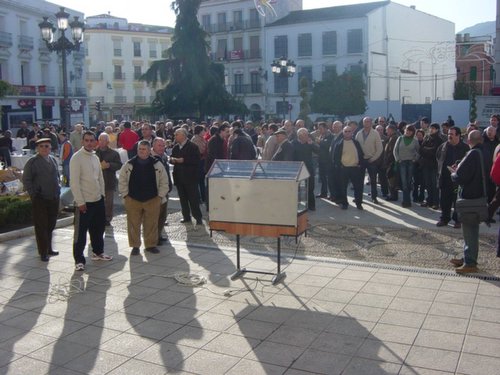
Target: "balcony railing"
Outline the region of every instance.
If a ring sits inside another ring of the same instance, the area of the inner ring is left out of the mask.
[[[90,81],[102,81],[103,79],[103,72],[88,72],[87,75],[87,80]]]
[[[33,50],[34,46],[34,38],[29,36],[21,35],[19,37],[19,43],[18,45],[19,49],[24,50]]]
[[[123,104],[127,103],[127,97],[125,96],[114,96],[114,103],[117,104]]]
[[[260,84],[242,84],[240,85],[232,85],[231,88],[231,93],[234,95],[255,94],[262,94],[262,85]]]
[[[230,22],[223,23],[209,24],[202,25],[202,27],[205,31],[209,33],[230,32],[234,31],[261,28],[262,24],[260,19],[250,19],[246,20],[242,20]]]
[[[122,55],[122,50],[120,49],[115,48],[114,51],[114,56],[117,57],[121,57]]]
[[[42,96],[55,96],[56,94],[56,88],[53,86],[40,86],[39,89],[39,95]]]
[[[125,80],[125,73],[115,72],[114,71],[113,76],[114,80]]]
[[[12,34],[10,33],[1,31],[0,34],[0,48],[8,48],[12,46]]]
[[[234,61],[243,60],[258,59],[262,58],[262,49],[250,49],[248,50],[241,50],[221,51],[209,54],[212,61]]]
[[[137,104],[142,104],[146,103],[146,97],[144,96],[134,96],[134,103]]]
[[[102,104],[101,105],[105,103],[104,98],[104,96],[95,96],[93,97],[89,97],[88,99],[89,103],[94,104],[95,104],[96,101],[98,101]]]

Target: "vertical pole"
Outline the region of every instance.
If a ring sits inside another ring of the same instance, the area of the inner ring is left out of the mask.
[[[71,131],[70,116],[70,111],[68,90],[67,73],[67,52],[64,46],[61,50],[62,62],[62,73],[63,95],[64,105],[62,106],[63,110],[62,117],[63,124],[62,125],[67,131]],[[64,38],[64,30],[61,37]]]
[[[280,238],[278,235],[277,242],[277,274],[279,275],[281,272],[281,267],[280,263],[281,255],[281,243]]]
[[[240,268],[240,236],[238,233],[236,236],[237,254],[237,269],[239,272]]]

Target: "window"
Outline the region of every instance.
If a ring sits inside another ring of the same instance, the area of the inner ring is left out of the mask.
[[[301,85],[300,85],[302,78],[308,79],[307,80],[308,86],[307,91],[312,91],[312,67],[310,66],[302,66],[299,73],[298,74],[298,84],[299,90],[301,89]]]
[[[322,54],[325,55],[336,55],[337,53],[337,35],[336,31],[328,31],[323,33],[322,38]]]
[[[207,32],[210,32],[211,30],[211,15],[209,14],[205,14],[207,15],[202,15],[202,25],[203,29]]]
[[[288,76],[275,76],[274,79],[274,92],[277,93],[287,93],[288,91]]]
[[[337,65],[326,65],[324,68],[322,78],[324,80],[328,78],[331,74],[336,74],[337,71],[336,66]]]
[[[239,10],[233,12],[233,21],[234,29],[237,30],[241,30],[243,27],[243,14],[241,10]]]
[[[41,83],[44,85],[48,84],[50,82],[49,77],[49,68],[48,64],[44,64],[41,64]]]
[[[234,74],[234,94],[242,94],[243,92],[243,81],[244,77],[243,74],[239,73],[238,74]]]
[[[141,77],[142,73],[142,67],[140,66],[134,66],[134,79],[137,80]]]
[[[124,74],[122,72],[122,66],[120,65],[115,65],[114,68],[114,79],[116,80],[120,80],[124,79]]]
[[[477,67],[473,66],[470,69],[470,81],[476,81],[477,79]]]
[[[114,40],[113,43],[114,56],[117,57],[118,57],[122,56],[121,41],[117,40]]]
[[[25,85],[29,84],[30,80],[29,79],[29,67],[28,63],[24,62],[22,62],[20,67],[21,71],[21,85]]]
[[[4,74],[3,72],[4,62],[0,61],[0,80],[3,80]]]
[[[347,53],[358,53],[362,52],[362,41],[363,43],[362,34],[362,30],[360,29],[355,29],[353,30],[348,30],[347,33]]]
[[[274,57],[277,58],[283,57],[287,57],[288,53],[288,39],[286,35],[282,36],[276,36],[274,40]]]
[[[298,56],[311,56],[312,54],[312,37],[310,33],[306,33],[308,34],[299,34],[298,37]]]
[[[243,50],[243,38],[239,37],[235,37],[233,40],[233,50]]]
[[[133,56],[136,57],[141,57],[141,43],[139,42],[133,42]]]
[[[227,40],[225,39],[220,39],[218,40],[217,41],[217,45],[216,58],[219,60],[226,60],[227,58]]]
[[[260,37],[258,36],[250,36],[250,53],[249,58],[260,58]]]
[[[157,54],[156,45],[155,43],[150,43],[149,46],[149,57],[152,58],[157,58]]]
[[[218,13],[217,16],[217,31],[221,32],[226,31],[226,13]]]
[[[276,113],[284,118],[285,118],[289,111],[288,106],[289,106],[288,101],[279,101],[277,102],[276,103]]]
[[[163,58],[167,58],[168,43],[166,42],[162,42],[160,43],[161,53],[161,57]]]
[[[249,27],[252,28],[256,28],[260,27],[260,16],[257,10],[255,9],[250,9],[249,16]]]
[[[251,93],[261,93],[260,73],[258,72],[251,72],[250,79],[250,85]]]

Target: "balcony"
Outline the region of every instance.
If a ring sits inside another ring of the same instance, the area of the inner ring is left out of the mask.
[[[206,24],[202,25],[203,30],[208,33],[231,32],[252,29],[257,29],[262,27],[262,23],[261,19],[250,19],[246,20],[241,20],[230,22],[214,24]]]
[[[221,51],[216,52],[210,54],[211,61],[234,61],[243,60],[258,59],[262,58],[262,49],[251,49],[249,50],[243,50]]]
[[[245,21],[245,29],[249,29],[260,28],[262,27],[261,20],[260,18],[255,18],[257,19],[250,19]]]
[[[87,94],[87,89],[84,87],[77,87],[73,89],[75,97],[76,96],[86,96]]]
[[[94,102],[98,101],[102,104],[101,105],[105,103],[104,98],[104,96],[96,96],[92,97],[89,97],[88,100],[89,103],[96,103]]]
[[[236,95],[257,94],[262,94],[262,85],[260,84],[242,84],[240,85],[232,85],[231,88],[231,94]]]
[[[37,91],[36,86],[20,85],[13,85],[16,91],[16,94],[22,96],[35,96],[37,95]]]
[[[126,104],[127,102],[127,97],[125,96],[114,96],[114,103],[117,104]]]
[[[122,55],[122,50],[120,49],[115,48],[114,51],[114,57],[121,57]]]
[[[88,72],[87,75],[87,80],[90,81],[102,81],[103,79],[103,72]]]
[[[3,32],[4,31],[0,32],[0,48],[9,48],[13,45],[12,40],[12,35],[11,33]]]
[[[33,50],[34,48],[34,38],[29,36],[21,35],[19,37],[18,49],[25,51]]]
[[[55,96],[56,94],[56,90],[54,86],[39,86],[39,95],[42,96]]]
[[[144,96],[134,96],[134,103],[137,104],[145,104],[146,102],[146,97]]]
[[[116,80],[125,80],[125,73],[118,72],[114,72],[113,75],[113,79]]]

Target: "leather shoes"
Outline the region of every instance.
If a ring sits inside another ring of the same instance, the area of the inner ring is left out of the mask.
[[[317,197],[315,198],[324,198],[328,197],[324,194],[320,194],[315,196]]]
[[[191,221],[191,219],[184,219],[180,220],[180,223],[190,223]]]
[[[462,226],[460,222],[455,222],[453,226],[453,228],[458,229],[460,229]]]
[[[357,209],[359,210],[363,210],[363,207],[361,203],[357,204],[356,205]]]
[[[52,251],[48,251],[48,255],[51,256],[55,256],[59,255],[59,252],[51,250]]]
[[[461,267],[464,263],[464,259],[462,258],[458,259],[454,258],[456,259],[451,259],[450,262],[453,266],[457,267]]]
[[[455,269],[455,272],[460,274],[463,273],[475,273],[479,271],[477,266],[473,265],[467,265],[465,264],[460,267]]]
[[[44,262],[48,262],[49,260],[49,256],[47,255],[41,255],[40,258],[41,261]]]
[[[135,256],[140,254],[140,249],[137,247],[133,247],[131,253],[132,256]]]
[[[372,201],[374,204],[379,204],[379,202],[377,198],[373,198]]]
[[[158,254],[160,252],[158,248],[156,247],[147,247],[149,248],[145,248],[145,251],[149,252],[153,254]]]
[[[203,225],[203,221],[200,219],[201,220],[196,220],[196,225]]]

